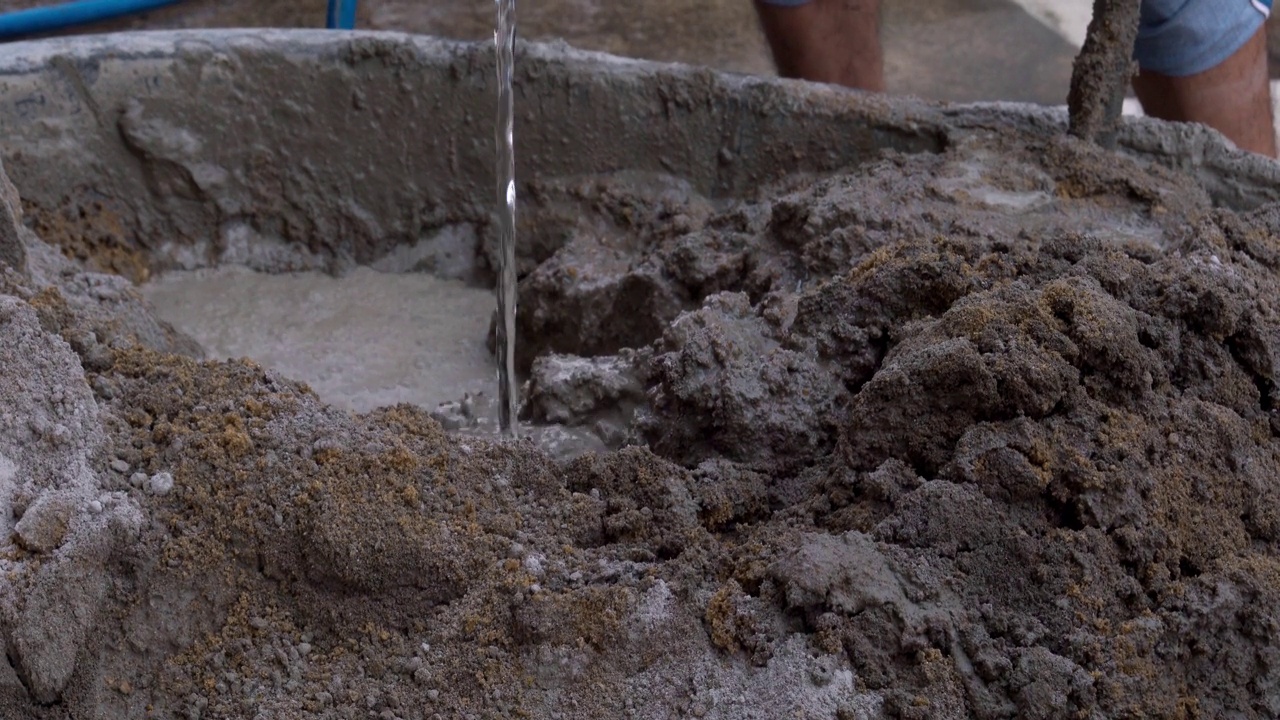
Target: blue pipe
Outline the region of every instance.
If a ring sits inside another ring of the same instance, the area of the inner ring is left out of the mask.
[[[0,14],[0,40],[29,35],[48,33],[146,11],[177,3],[182,0],[77,0],[56,5],[16,11]]]
[[[342,29],[349,30],[355,27],[356,19],[357,0],[329,0],[326,24],[327,29]]]

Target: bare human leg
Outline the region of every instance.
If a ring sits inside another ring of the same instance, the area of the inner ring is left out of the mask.
[[[797,6],[783,6],[755,0],[757,12],[780,74],[785,77],[837,84],[858,89],[880,92],[885,90],[883,54],[879,36],[880,0],[814,0]]]
[[[1202,123],[1216,129],[1242,149],[1275,158],[1277,152],[1267,66],[1265,26],[1233,55],[1215,67],[1195,75],[1176,77],[1140,70],[1132,84],[1146,114],[1173,121]]]

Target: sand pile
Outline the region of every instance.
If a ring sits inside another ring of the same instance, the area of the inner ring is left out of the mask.
[[[308,388],[252,363],[199,362],[199,348],[153,318],[126,280],[87,272],[24,233],[26,271],[6,270],[0,291],[0,509],[5,525],[0,630],[12,671],[0,664],[0,716],[42,718],[955,718],[1274,717],[1280,713],[1280,464],[1275,413],[1280,213],[1220,211],[1190,179],[1070,140],[1014,137],[978,134],[937,154],[893,155],[834,178],[794,180],[733,203],[711,202],[671,179],[618,174],[539,185],[531,197],[550,245],[523,278],[520,333],[530,376],[526,417],[592,427],[616,451],[559,462],[528,443],[505,445],[448,435],[423,409],[402,405],[355,416],[323,405]],[[14,264],[16,230],[0,223],[0,261]]]

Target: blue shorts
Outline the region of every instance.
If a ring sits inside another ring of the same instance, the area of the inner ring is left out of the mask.
[[[1142,0],[1139,31],[1134,56],[1141,69],[1176,77],[1192,75],[1214,68],[1240,49],[1260,28],[1270,13],[1272,0]]]
[[[1270,13],[1272,0],[1142,0],[1139,30],[1134,55],[1141,69],[1165,75],[1180,77],[1197,74],[1215,67],[1240,49],[1260,28]],[[792,7],[805,4],[811,0],[763,0],[766,4]]]

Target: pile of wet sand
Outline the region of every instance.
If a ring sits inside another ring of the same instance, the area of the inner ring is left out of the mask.
[[[560,461],[532,446],[450,436],[421,408],[400,405],[357,416],[324,405],[309,388],[249,362],[200,362],[199,348],[154,318],[127,280],[84,271],[26,233],[0,227],[0,249],[20,234],[28,268],[0,280],[0,514],[7,539],[0,553],[0,634],[13,671],[0,663],[0,717],[367,718],[881,718],[1273,717],[1280,713],[1280,465],[1275,390],[1280,213],[1218,210],[1186,177],[1068,139],[979,134],[938,154],[886,156],[846,174],[762,188],[757,197],[713,204],[672,179],[618,175],[541,184],[532,195],[542,232],[559,240],[523,277],[520,334],[529,381],[526,417],[593,427],[616,451]]]

